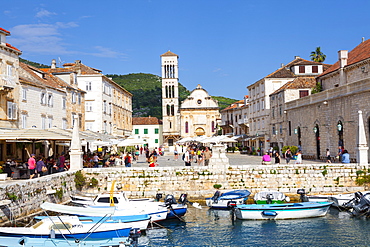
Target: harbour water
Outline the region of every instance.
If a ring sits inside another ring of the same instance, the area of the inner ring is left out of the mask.
[[[245,221],[233,219],[230,211],[224,210],[211,210],[205,207],[202,209],[189,208],[188,212],[184,218],[184,222],[174,220],[162,223],[162,227],[158,227],[147,231],[146,235],[140,237],[139,242],[139,246],[159,246],[163,247],[178,246],[370,246],[370,219],[361,219],[353,218],[346,212],[341,212],[336,209],[331,208],[325,217],[295,220],[265,221]]]

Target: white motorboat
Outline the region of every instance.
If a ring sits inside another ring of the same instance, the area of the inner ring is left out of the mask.
[[[213,197],[207,198],[206,199],[206,205],[210,207],[210,208],[221,209],[229,209],[236,206],[237,205],[245,204],[248,199],[248,197],[251,193],[247,190],[233,190],[222,194],[217,190],[214,195]]]
[[[116,210],[114,215],[117,216],[135,214],[147,214],[151,216],[153,221],[159,221],[164,220],[170,218],[177,218],[182,216],[186,214],[187,208],[187,197],[185,193],[181,195],[178,204],[172,195],[167,195],[164,202],[154,201],[154,199],[150,199],[146,198],[142,199],[127,199],[125,192],[114,192],[112,193],[102,193],[95,196],[95,198],[84,197],[78,196],[71,197],[74,204],[81,205],[88,207],[104,209],[106,207],[114,206]]]
[[[304,202],[300,203],[294,203],[272,204],[254,204],[246,205],[248,204],[238,205],[235,209],[235,214],[238,219],[249,220],[267,220],[288,219],[292,219],[307,218],[325,216],[332,202],[323,202],[319,203],[315,202]]]

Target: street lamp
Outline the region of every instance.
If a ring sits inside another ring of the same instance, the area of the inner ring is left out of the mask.
[[[316,135],[317,131],[317,129],[316,125],[313,129],[313,131]]]
[[[337,127],[338,131],[341,132],[342,131],[342,127],[343,127],[341,122],[338,122]]]

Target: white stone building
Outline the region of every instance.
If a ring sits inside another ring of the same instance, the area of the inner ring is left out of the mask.
[[[74,81],[75,84],[86,92],[84,99],[85,99],[85,120],[84,118],[85,129],[106,134],[110,134],[120,137],[128,137],[132,131],[132,94],[120,86],[112,80],[101,73],[102,71],[83,65],[80,60],[76,60],[75,63],[69,63],[63,64],[64,68],[56,68],[55,65],[49,70],[51,73],[66,82]]]
[[[67,116],[66,111],[66,90],[61,86],[59,81],[55,81],[53,77],[46,73],[34,67],[20,62],[19,75],[20,87],[21,85],[19,97],[20,101],[19,107],[20,119],[19,129],[35,127],[35,128],[44,129],[55,127],[66,129]]]
[[[286,103],[287,120],[291,122],[291,129],[301,129],[301,144],[304,156],[325,159],[326,149],[329,149],[333,158],[337,155],[339,147],[348,150],[352,161],[356,161],[358,154],[358,146],[357,142],[358,136],[359,116],[358,111],[362,111],[363,121],[365,124],[365,136],[368,144],[370,139],[370,112],[369,108],[370,88],[370,40],[364,40],[360,44],[351,51],[344,50],[338,51],[338,61],[323,73],[317,77],[317,81],[322,85],[323,91],[309,96],[292,101]],[[288,145],[297,145],[299,140],[297,135],[293,131],[287,138]]]
[[[162,123],[158,118],[154,117],[132,117],[133,125],[132,137],[142,139],[148,142],[148,148],[151,150],[155,148],[159,148],[163,143],[162,134]]]
[[[247,87],[249,92],[249,125],[251,146],[255,149],[259,149],[262,151],[270,147],[269,143],[271,138],[270,123],[270,99],[269,95],[277,90],[288,82],[299,76],[314,76],[322,73],[327,65],[320,63],[309,61],[296,56],[295,59],[286,65],[282,65],[279,69]],[[283,104],[277,106],[277,111],[282,113]]]
[[[173,146],[175,142],[180,139],[180,116],[179,107],[178,78],[178,56],[170,51],[169,51],[161,55],[162,77],[162,109],[163,131],[163,141],[166,146]]]
[[[181,104],[180,109],[180,133],[182,138],[189,137],[203,136],[210,137],[217,133],[216,122],[220,117],[219,109],[217,100],[212,99],[206,90],[201,87],[199,84]]]
[[[231,104],[231,105],[222,110],[221,111],[221,122],[220,126],[222,129],[222,134],[225,135],[242,136],[244,140],[249,133],[249,119],[248,121],[249,110],[248,95],[246,95],[243,100],[240,100]],[[249,144],[243,143],[247,146]]]

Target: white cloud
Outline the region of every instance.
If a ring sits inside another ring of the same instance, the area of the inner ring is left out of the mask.
[[[18,48],[24,52],[32,53],[53,54],[61,54],[72,53],[66,50],[66,45],[67,44],[63,43],[62,35],[59,31],[59,29],[64,28],[76,27],[78,25],[72,22],[70,23],[63,23],[59,22],[55,24],[34,24],[18,25],[11,29],[12,36],[10,36],[11,44]]]
[[[126,54],[114,51],[108,47],[96,46],[94,48],[97,52],[92,53],[88,53],[88,55],[96,56],[98,57],[115,58],[125,58],[126,56]]]
[[[218,72],[222,70],[221,68],[217,68],[212,71],[213,72]]]
[[[42,9],[40,10],[36,13],[36,17],[38,18],[47,17],[54,15],[57,15],[57,13],[48,11],[49,10]]]

